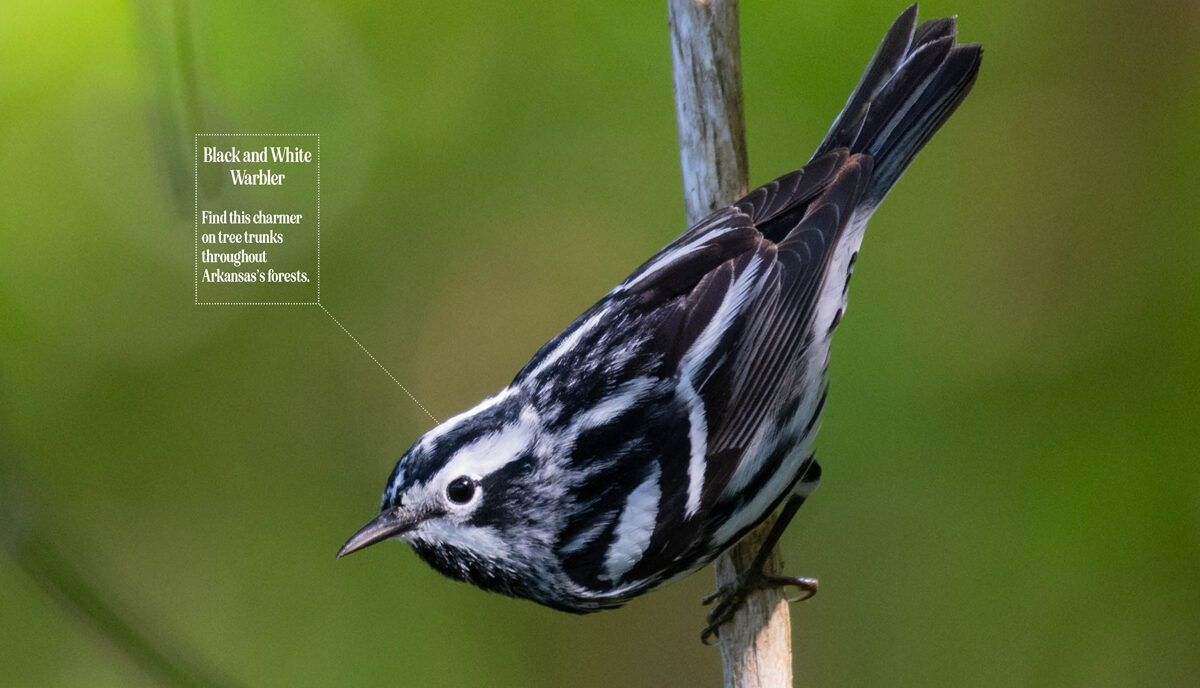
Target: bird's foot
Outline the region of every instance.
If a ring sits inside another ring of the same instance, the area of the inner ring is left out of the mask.
[[[700,633],[703,644],[710,645],[719,634],[719,628],[730,620],[752,592],[762,589],[777,588],[797,588],[798,594],[784,597],[789,603],[806,600],[815,595],[818,589],[818,582],[816,578],[767,575],[759,567],[747,571],[740,575],[737,583],[725,585],[702,599],[702,605],[716,604],[707,614],[708,626]]]

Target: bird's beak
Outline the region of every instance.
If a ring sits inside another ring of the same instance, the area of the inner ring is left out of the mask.
[[[414,512],[398,507],[388,507],[354,534],[343,546],[336,555],[339,558],[391,537],[404,533],[416,525],[420,520]]]

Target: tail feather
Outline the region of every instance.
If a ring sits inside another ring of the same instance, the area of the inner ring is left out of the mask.
[[[956,38],[957,32],[956,22],[954,17],[927,20],[915,28],[912,40],[915,45],[921,45],[945,37]]]
[[[868,210],[878,204],[903,173],[913,158],[947,119],[969,91],[978,72],[982,50],[977,44],[956,45],[956,24],[953,18],[935,19],[916,26],[917,7],[915,3],[902,13],[886,34],[854,92],[817,151],[817,156],[836,148],[847,148],[852,153],[866,153],[875,160],[874,174],[862,200]]]
[[[881,42],[854,90],[813,157],[816,158],[835,148],[847,147],[857,136],[870,105],[891,76],[899,67],[909,51],[917,19],[917,4],[912,4],[896,19]]]

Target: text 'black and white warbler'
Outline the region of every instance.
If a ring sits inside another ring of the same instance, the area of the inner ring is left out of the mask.
[[[954,19],[929,20],[917,27],[914,4],[890,28],[853,93],[809,163],[705,218],[671,242],[537,352],[506,389],[429,431],[404,454],[389,477],[380,514],[348,540],[339,557],[393,536],[406,542],[427,562],[448,577],[579,614],[609,608],[704,567],[784,504],[767,551],[820,478],[812,447],[826,395],[830,340],[844,313],[848,284],[868,219],[911,161],[970,91],[980,65],[980,46],[957,44]],[[751,587],[784,583],[811,589],[808,579],[767,579],[755,565],[737,590],[721,591],[708,633],[729,617]]]

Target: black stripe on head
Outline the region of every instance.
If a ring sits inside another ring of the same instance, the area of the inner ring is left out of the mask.
[[[519,394],[513,394],[508,398],[463,419],[447,421],[454,424],[440,432],[437,427],[426,434],[435,433],[432,441],[423,438],[413,445],[401,459],[393,473],[393,478],[403,472],[404,482],[400,492],[412,485],[426,482],[434,477],[459,450],[485,436],[499,432],[508,426],[518,422],[522,407],[522,402]]]
[[[540,504],[539,494],[533,485],[533,476],[537,468],[537,456],[529,451],[481,479],[479,484],[482,494],[480,503],[471,514],[470,523],[475,526],[492,525],[502,530],[529,520],[547,506]]]

